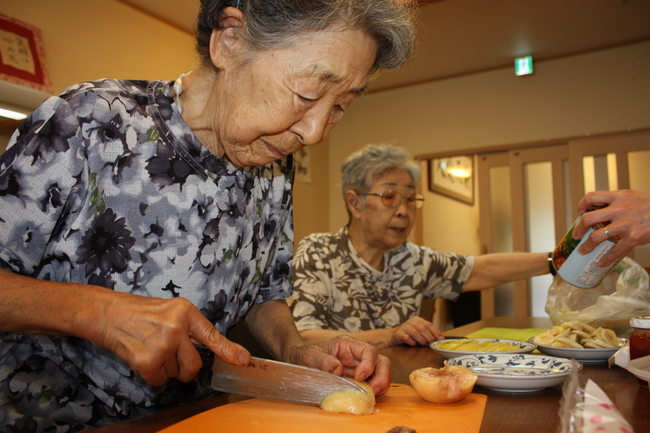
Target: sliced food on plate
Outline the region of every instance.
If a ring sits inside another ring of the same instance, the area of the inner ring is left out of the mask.
[[[444,358],[448,359],[466,354],[481,353],[530,353],[534,351],[536,347],[534,343],[515,340],[478,338],[474,339],[467,338],[463,339],[444,340],[432,342],[430,346],[437,354]]]
[[[585,323],[574,321],[570,321],[554,327],[534,337],[533,341],[535,344],[558,347],[566,347],[582,349],[587,348],[610,348],[619,347],[620,343],[619,339],[614,331],[610,329],[602,327],[595,328]]]
[[[613,330],[602,327],[596,327],[577,321],[570,321],[554,327],[538,335],[530,340],[536,344],[539,351],[549,355],[575,359],[581,362],[593,363],[606,361],[627,343],[626,339],[617,337]]]

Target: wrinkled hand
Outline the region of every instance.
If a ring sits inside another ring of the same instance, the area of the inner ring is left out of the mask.
[[[404,323],[394,328],[393,329],[393,345],[404,344],[415,346],[417,345],[426,346],[431,342],[444,339],[444,337],[440,331],[429,321],[419,316],[416,316],[411,318]]]
[[[200,312],[194,305],[184,298],[163,299],[116,293],[103,309],[104,317],[98,318],[105,324],[99,336],[90,339],[95,343],[112,351],[125,361],[151,385],[160,386],[169,378],[176,378],[184,383],[192,380],[198,373],[202,365],[201,358],[194,346],[194,342],[207,346],[218,356],[231,364],[244,365],[250,361],[250,354],[246,349],[226,339]]]
[[[304,345],[295,348],[288,362],[315,368],[341,376],[351,377],[358,381],[368,381],[376,395],[380,395],[386,392],[390,386],[392,375],[391,362],[387,357],[378,354],[377,348],[370,344],[345,336],[341,336],[310,345]]]
[[[626,190],[617,191],[597,191],[588,193],[579,203],[578,209],[582,216],[573,233],[573,237],[577,239],[582,237],[590,227],[598,223],[610,222],[607,227],[608,234],[602,229],[595,230],[577,251],[582,254],[586,254],[594,249],[599,244],[609,238],[620,237],[620,239],[612,249],[598,261],[598,265],[605,267],[629,252],[633,247],[645,244],[650,242],[650,193]],[[595,204],[609,204],[608,207],[585,213],[585,210]]]

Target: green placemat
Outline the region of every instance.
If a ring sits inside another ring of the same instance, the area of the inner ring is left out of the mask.
[[[547,330],[544,328],[533,328],[517,329],[505,328],[487,327],[467,335],[468,338],[491,338],[510,339],[523,341],[527,341],[531,338]]]

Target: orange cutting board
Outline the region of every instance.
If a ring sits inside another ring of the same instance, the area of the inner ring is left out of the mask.
[[[246,433],[312,433],[321,432],[384,433],[396,426],[406,426],[420,433],[430,432],[441,433],[479,433],[487,396],[479,394],[472,394],[462,401],[451,404],[431,404],[421,399],[412,387],[399,384],[392,384],[388,392],[376,399],[376,412],[370,415],[358,415],[330,413],[314,406],[255,398],[221,406],[194,416],[161,431],[161,433],[215,433],[219,432]]]

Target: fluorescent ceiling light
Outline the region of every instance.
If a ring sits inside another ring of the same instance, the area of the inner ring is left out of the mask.
[[[26,118],[27,116],[28,115],[17,111],[0,108],[0,116],[3,117],[15,120],[22,120]]]
[[[0,80],[0,110],[3,110],[0,115],[8,118],[20,120],[25,118],[45,100],[52,95],[48,93]],[[6,111],[14,112],[19,114],[11,114]]]

